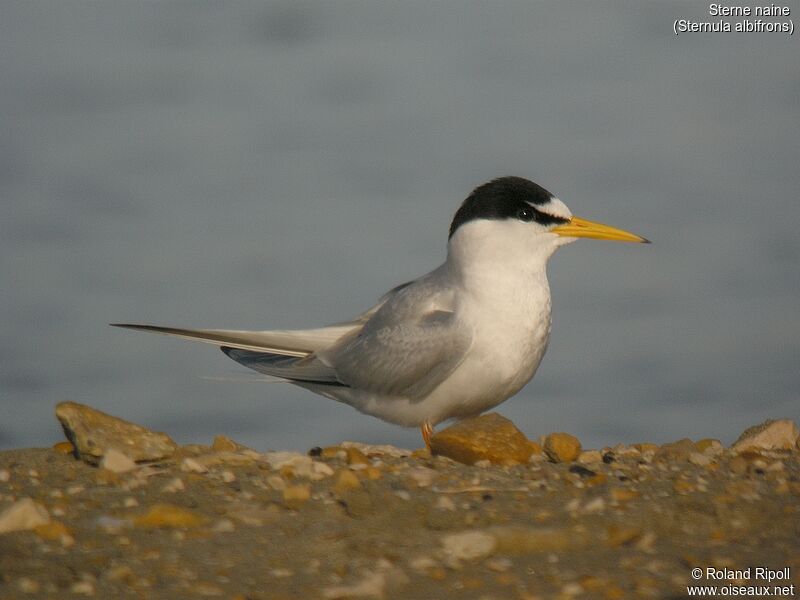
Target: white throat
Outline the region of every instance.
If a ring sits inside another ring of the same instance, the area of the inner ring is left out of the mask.
[[[536,225],[514,220],[476,220],[460,226],[448,243],[447,265],[451,275],[463,288],[481,294],[509,294],[516,297],[515,288],[519,291],[530,286],[547,286],[546,271],[547,262],[557,248],[575,240],[551,233]]]

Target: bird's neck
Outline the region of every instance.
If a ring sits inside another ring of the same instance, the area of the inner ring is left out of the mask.
[[[529,301],[546,297],[549,303],[549,288],[546,275],[547,261],[560,244],[557,236],[548,234],[523,237],[516,235],[503,235],[503,222],[484,221],[461,227],[449,241],[447,264],[451,275],[463,290],[484,302],[500,302]]]

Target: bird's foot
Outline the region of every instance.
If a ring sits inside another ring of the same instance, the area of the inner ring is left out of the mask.
[[[434,432],[433,427],[429,422],[425,421],[420,427],[422,437],[426,447],[430,451],[432,451],[431,442],[431,438]]]

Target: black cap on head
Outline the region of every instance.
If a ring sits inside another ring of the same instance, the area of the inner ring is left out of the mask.
[[[554,196],[548,191],[532,181],[519,177],[508,176],[493,180],[476,188],[462,204],[456,213],[450,226],[449,237],[451,237],[460,226],[471,221],[483,219],[498,220],[519,218],[520,211],[528,211],[531,217],[524,220],[531,220],[543,225],[563,223],[567,220],[537,210],[536,206],[547,204]]]

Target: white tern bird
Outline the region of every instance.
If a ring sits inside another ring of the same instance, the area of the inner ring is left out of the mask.
[[[360,411],[398,425],[420,427],[424,441],[429,448],[434,426],[444,420],[478,415],[510,398],[533,377],[547,348],[551,327],[551,299],[545,264],[557,248],[581,237],[631,242],[649,242],[638,235],[573,216],[565,204],[541,186],[520,177],[503,177],[484,184],[473,191],[456,212],[450,227],[446,261],[433,271],[387,292],[376,305],[351,320],[316,329],[249,331],[245,330],[189,329],[120,323],[115,326],[160,333],[215,344],[232,359],[260,373],[275,377],[351,406]]]

